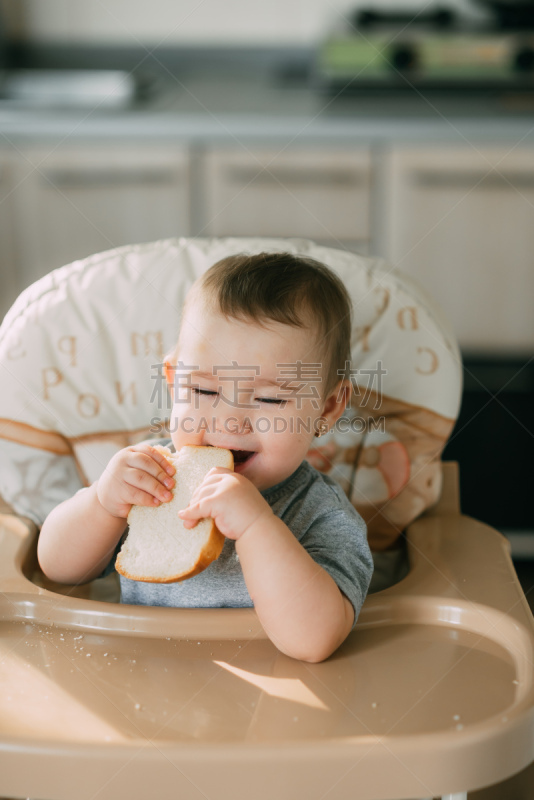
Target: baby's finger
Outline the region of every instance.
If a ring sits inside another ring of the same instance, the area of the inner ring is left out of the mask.
[[[145,451],[135,450],[131,450],[127,459],[126,465],[137,470],[137,471],[146,473],[152,476],[161,484],[170,489],[174,488],[175,483],[174,479],[166,471],[162,470],[159,464],[153,459],[151,455]]]
[[[233,475],[233,472],[224,468],[215,467],[211,469],[205,476],[201,483],[197,487],[194,491],[191,500],[196,501],[201,498],[211,496],[222,484],[225,474]]]
[[[171,476],[175,474],[176,470],[173,464],[156,448],[147,444],[143,444],[131,448],[132,451],[146,454],[150,458],[154,461],[164,470],[166,474]]]
[[[125,477],[126,482],[130,488],[134,495],[140,492],[152,495],[155,498],[162,502],[168,502],[172,497],[172,492],[167,488],[155,477],[145,470],[136,468],[129,468]],[[164,483],[173,479],[167,478]],[[132,501],[136,504],[140,504],[135,500]]]
[[[207,478],[219,475],[230,474],[234,474],[234,471],[225,467],[217,466],[211,468],[206,474],[206,478]]]
[[[161,465],[164,470],[171,476],[175,474],[176,470],[173,464],[159,451],[154,447],[149,446],[151,456],[157,463]]]
[[[128,501],[133,505],[146,506],[150,506],[152,507],[161,505],[162,501],[153,495],[139,489],[134,489],[129,493]]]
[[[195,527],[199,521],[202,517],[200,513],[199,508],[197,503],[189,505],[187,508],[178,511],[178,515],[183,522],[185,528],[189,529]]]
[[[211,496],[217,491],[218,485],[217,483],[209,482],[202,482],[194,491],[191,497],[190,504],[191,505]]]

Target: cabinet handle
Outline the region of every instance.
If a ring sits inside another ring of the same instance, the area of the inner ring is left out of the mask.
[[[473,171],[469,172],[464,171],[439,172],[435,171],[418,171],[413,173],[412,182],[418,186],[430,189],[454,188],[461,189],[511,189],[515,187],[522,188],[534,188],[534,174],[526,174],[522,172],[509,172],[501,174],[493,172],[489,174]]]
[[[226,169],[226,176],[229,181],[241,184],[253,183],[263,185],[285,185],[289,184],[296,187],[316,185],[325,186],[329,185],[358,187],[363,186],[367,183],[367,174],[363,172],[352,172],[340,169],[332,170],[279,169],[273,170],[250,167],[231,166]]]
[[[176,183],[177,173],[169,169],[129,171],[97,170],[92,171],[82,170],[60,170],[48,171],[42,176],[41,183],[49,188],[51,183],[54,187],[61,189],[88,188],[109,188],[126,187],[136,185],[156,185]]]

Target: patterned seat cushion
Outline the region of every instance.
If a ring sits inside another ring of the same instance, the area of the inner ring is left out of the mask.
[[[461,389],[461,363],[456,343],[437,307],[417,286],[380,260],[328,248],[303,240],[248,239],[170,239],[101,253],[52,272],[25,290],[7,315],[0,330],[0,362],[3,390],[0,397],[0,493],[12,509],[40,524],[55,505],[98,478],[111,456],[121,447],[163,434],[170,407],[162,370],[163,358],[177,340],[182,303],[194,280],[219,259],[236,252],[286,251],[318,258],[339,274],[350,292],[354,309],[351,376],[353,388],[351,404],[333,432],[315,441],[308,457],[313,465],[337,479],[368,524],[370,544],[375,551],[390,548],[407,525],[438,499],[441,483],[440,456],[458,414]]]

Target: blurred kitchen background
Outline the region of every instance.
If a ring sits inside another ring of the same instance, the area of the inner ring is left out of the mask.
[[[153,0],[149,3],[126,0],[0,0],[0,317],[21,290],[53,268],[113,246],[173,236],[255,235],[310,238],[332,246],[380,256],[417,278],[440,302],[455,328],[465,360],[465,389],[461,415],[444,457],[460,461],[463,511],[497,527],[510,538],[517,567],[530,601],[533,593],[534,523],[532,499],[534,444],[534,0],[370,0],[352,3],[345,0]],[[531,797],[531,770],[513,783],[472,797]]]
[[[0,315],[4,314],[19,292],[46,272],[71,261],[117,245],[172,236],[255,235],[310,238],[333,246],[381,256],[415,277],[439,300],[454,326],[465,358],[465,393],[461,416],[445,455],[461,463],[463,510],[497,527],[510,537],[516,559],[534,557],[534,523],[531,499],[534,452],[534,0],[360,0],[272,0],[263,3],[244,0],[151,0],[150,4],[125,0],[0,0]]]

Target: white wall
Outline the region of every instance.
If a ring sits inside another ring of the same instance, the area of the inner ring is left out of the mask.
[[[10,29],[20,36],[39,42],[80,43],[136,45],[140,43],[156,45],[189,44],[302,44],[312,44],[322,37],[327,30],[343,24],[344,18],[355,6],[391,7],[415,9],[433,7],[426,0],[309,0],[0,0]],[[449,6],[477,15],[477,8],[475,0],[445,0]]]

